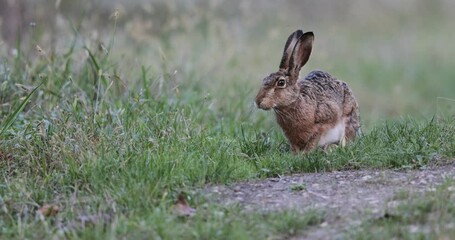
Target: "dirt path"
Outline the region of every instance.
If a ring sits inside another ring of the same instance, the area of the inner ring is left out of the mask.
[[[384,216],[387,206],[396,203],[391,199],[398,193],[404,191],[412,193],[422,193],[428,191],[434,191],[437,185],[449,178],[455,179],[455,163],[421,170],[398,171],[390,170],[372,170],[319,173],[309,173],[235,184],[228,186],[211,186],[205,189],[206,193],[213,199],[223,204],[239,204],[247,210],[272,210],[295,209],[303,211],[307,209],[322,209],[327,215],[324,223],[303,234],[302,239],[320,239],[335,238],[341,234],[346,227],[359,224],[366,219]]]

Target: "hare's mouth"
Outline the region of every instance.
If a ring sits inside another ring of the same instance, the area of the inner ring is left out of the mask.
[[[264,110],[267,110],[265,111],[272,109],[274,107],[273,104],[269,103],[271,102],[263,99],[256,99],[255,104],[257,108]]]
[[[272,109],[272,107],[266,106],[258,106],[258,108],[263,110],[267,111]]]
[[[275,106],[271,106],[268,104],[266,104],[263,102],[259,103],[256,103],[256,106],[260,109],[267,111],[273,108]]]

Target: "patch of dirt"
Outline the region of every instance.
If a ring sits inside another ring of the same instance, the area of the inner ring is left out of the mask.
[[[325,222],[305,233],[301,239],[331,239],[341,237],[345,229],[359,224],[366,219],[383,217],[388,205],[397,201],[391,201],[401,192],[413,194],[436,190],[437,185],[443,183],[447,178],[455,179],[455,165],[452,161],[449,165],[433,167],[422,170],[397,171],[393,170],[371,170],[300,174],[276,178],[232,184],[228,186],[224,185],[210,186],[203,190],[207,197],[221,204],[237,204],[250,211],[277,211],[287,209],[302,211],[309,209],[319,209],[325,213]]]

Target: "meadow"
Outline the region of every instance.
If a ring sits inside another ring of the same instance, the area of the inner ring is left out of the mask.
[[[177,0],[115,5],[107,1],[85,1],[79,6],[69,3],[55,5],[53,1],[28,1],[34,19],[24,31],[21,43],[15,46],[0,43],[0,239],[19,239],[71,238],[80,239],[146,238],[159,239],[241,239],[286,238],[298,235],[323,221],[324,214],[315,210],[299,214],[294,211],[250,213],[236,206],[227,207],[212,202],[197,190],[208,184],[229,184],[241,181],[298,173],[372,169],[421,169],[440,162],[452,162],[455,155],[455,107],[454,32],[449,30],[455,19],[454,4],[449,1],[397,1],[385,0],[374,3],[352,0],[345,3],[286,1],[282,3],[267,1],[260,5],[244,1],[182,1]],[[338,148],[330,152],[316,151],[310,154],[292,155],[272,113],[254,109],[253,100],[263,77],[277,69],[286,37],[297,28],[315,32],[315,46],[309,62],[302,70],[301,76],[314,69],[324,69],[350,85],[359,101],[364,135],[346,148]],[[188,219],[174,215],[171,208],[180,192],[186,192],[188,204],[198,210],[196,216]],[[431,205],[454,196],[446,185],[438,196],[429,195],[416,204]],[[455,223],[452,207],[434,210],[451,213],[440,215],[439,220]],[[45,205],[59,208],[58,213],[39,214]],[[390,226],[390,236],[402,236],[402,229],[397,233]],[[360,237],[369,238],[368,231],[359,230]],[[367,224],[364,229],[375,228]]]

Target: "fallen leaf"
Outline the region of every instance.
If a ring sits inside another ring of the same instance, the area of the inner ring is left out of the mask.
[[[45,217],[49,217],[54,216],[58,213],[60,209],[59,207],[55,205],[50,205],[46,204],[37,210],[37,214],[38,213]]]
[[[189,206],[188,202],[186,200],[186,194],[182,192],[178,195],[176,202],[174,203],[173,210],[174,214],[181,217],[191,217],[195,215],[196,211],[197,210]]]

